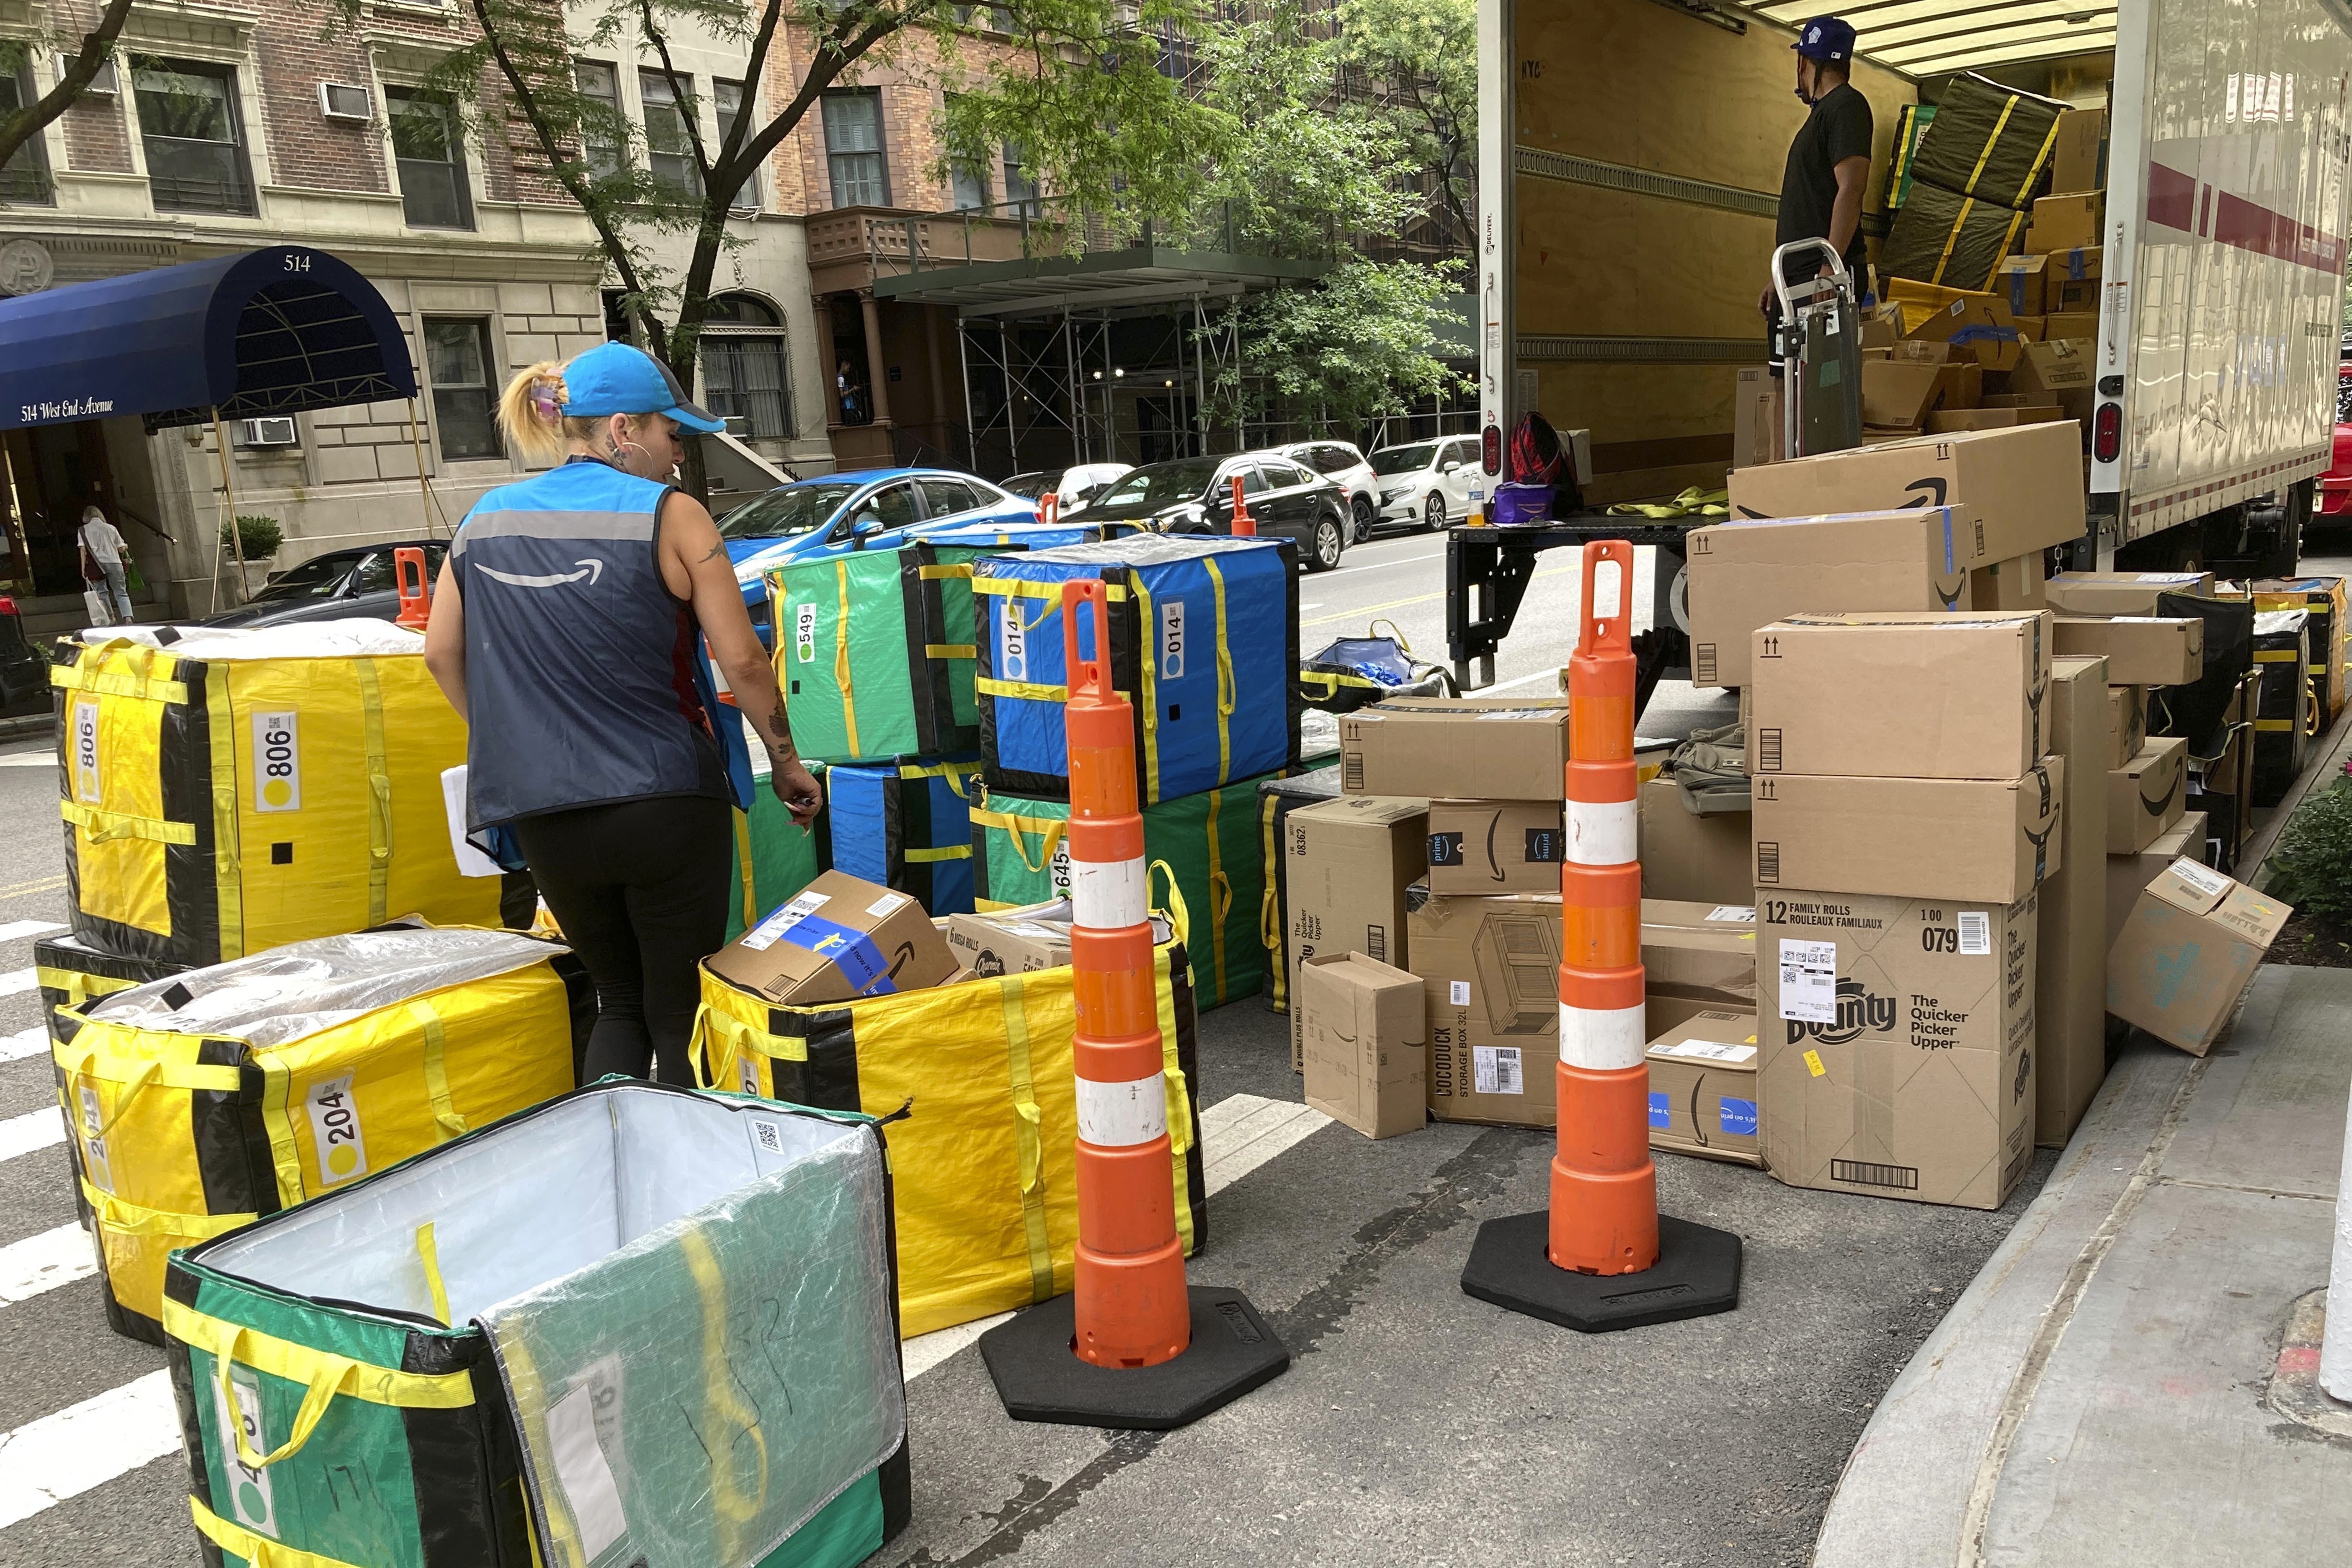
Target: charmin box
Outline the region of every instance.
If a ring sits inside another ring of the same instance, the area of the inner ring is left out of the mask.
[[[2066,425],[2028,425],[2021,427],[1915,437],[1733,471],[1728,481],[1730,514],[1744,518],[1801,517],[1949,505],[1969,507],[1982,521],[1976,556],[1984,561],[2007,560],[2075,539],[2084,532],[2085,510],[2078,431]]]
[[[1754,781],[1753,837],[1756,880],[1759,889],[1787,886],[1825,890],[2011,903],[2025,896],[2062,864],[2061,821],[2066,764],[2053,754],[2021,777],[2003,781],[1763,774]]]
[[[1485,799],[1563,800],[1568,739],[1566,700],[1391,698],[1340,718],[1342,788],[1345,794],[1430,797],[1459,795],[1465,783],[1475,783]]]
[[[1749,773],[1943,778],[2015,778],[2029,773],[2047,748],[2042,709],[2052,655],[2046,612],[1973,612],[1964,615],[1885,612],[1790,616],[1754,633],[1755,668],[1748,742]]]
[[[1555,1066],[1559,1050],[1559,970],[1561,958],[1561,910],[1559,894],[1436,895],[1417,885],[1407,896],[1411,968],[1424,983],[1429,1016],[1429,1109],[1439,1121],[1549,1127],[1555,1121]]]

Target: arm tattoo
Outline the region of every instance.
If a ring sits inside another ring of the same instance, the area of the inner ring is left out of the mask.
[[[712,549],[700,559],[700,563],[706,563],[724,555],[726,548],[725,542],[723,539],[714,542]]]

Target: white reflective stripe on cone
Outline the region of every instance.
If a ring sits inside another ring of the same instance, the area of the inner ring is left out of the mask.
[[[1620,1070],[1640,1065],[1645,1060],[1647,1039],[1644,1005],[1612,1010],[1589,1009],[1560,1003],[1560,1059],[1569,1066],[1593,1071]]]
[[[1567,858],[1573,863],[1591,866],[1616,866],[1638,861],[1638,816],[1636,802],[1587,803],[1571,799],[1567,802]]]
[[[1121,930],[1143,923],[1148,917],[1148,868],[1142,858],[1117,863],[1088,862],[1073,857],[1069,862],[1075,925],[1099,930]]]
[[[1104,1083],[1079,1078],[1076,1079],[1078,1134],[1084,1142],[1103,1148],[1130,1147],[1150,1142],[1167,1133],[1166,1083],[1164,1072],[1129,1082]]]

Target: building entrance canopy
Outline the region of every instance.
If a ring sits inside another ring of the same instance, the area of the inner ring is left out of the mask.
[[[0,301],[0,430],[139,414],[149,430],[412,397],[417,389],[414,367],[396,319],[375,288],[349,265],[324,252],[288,245],[69,286]]]

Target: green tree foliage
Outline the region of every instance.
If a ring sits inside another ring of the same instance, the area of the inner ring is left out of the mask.
[[[1433,173],[1438,204],[1454,234],[1467,242],[1473,233],[1477,97],[1476,0],[1340,0],[1336,53],[1342,64],[1363,74],[1396,133],[1403,139],[1411,163]]]
[[[2272,859],[2285,884],[2279,889],[2283,897],[2309,917],[2337,927],[2352,925],[2352,782],[2341,781],[2307,797],[2285,828]]]
[[[1255,378],[1269,404],[1315,415],[1340,428],[1403,411],[1414,400],[1437,394],[1454,376],[1432,353],[1445,298],[1453,289],[1452,268],[1410,261],[1378,262],[1351,255],[1312,288],[1256,294],[1238,305],[1243,371]],[[1240,378],[1228,376],[1222,390],[1228,400],[1239,399],[1244,389]]]
[[[52,89],[33,102],[0,118],[0,167],[5,167],[21,147],[65,111],[96,75],[110,56],[130,11],[131,0],[109,0],[95,27],[83,35],[70,55],[61,56],[63,71]],[[50,31],[31,38],[0,38],[0,74],[13,75],[21,71],[34,48],[62,50],[68,45],[64,36]]]

